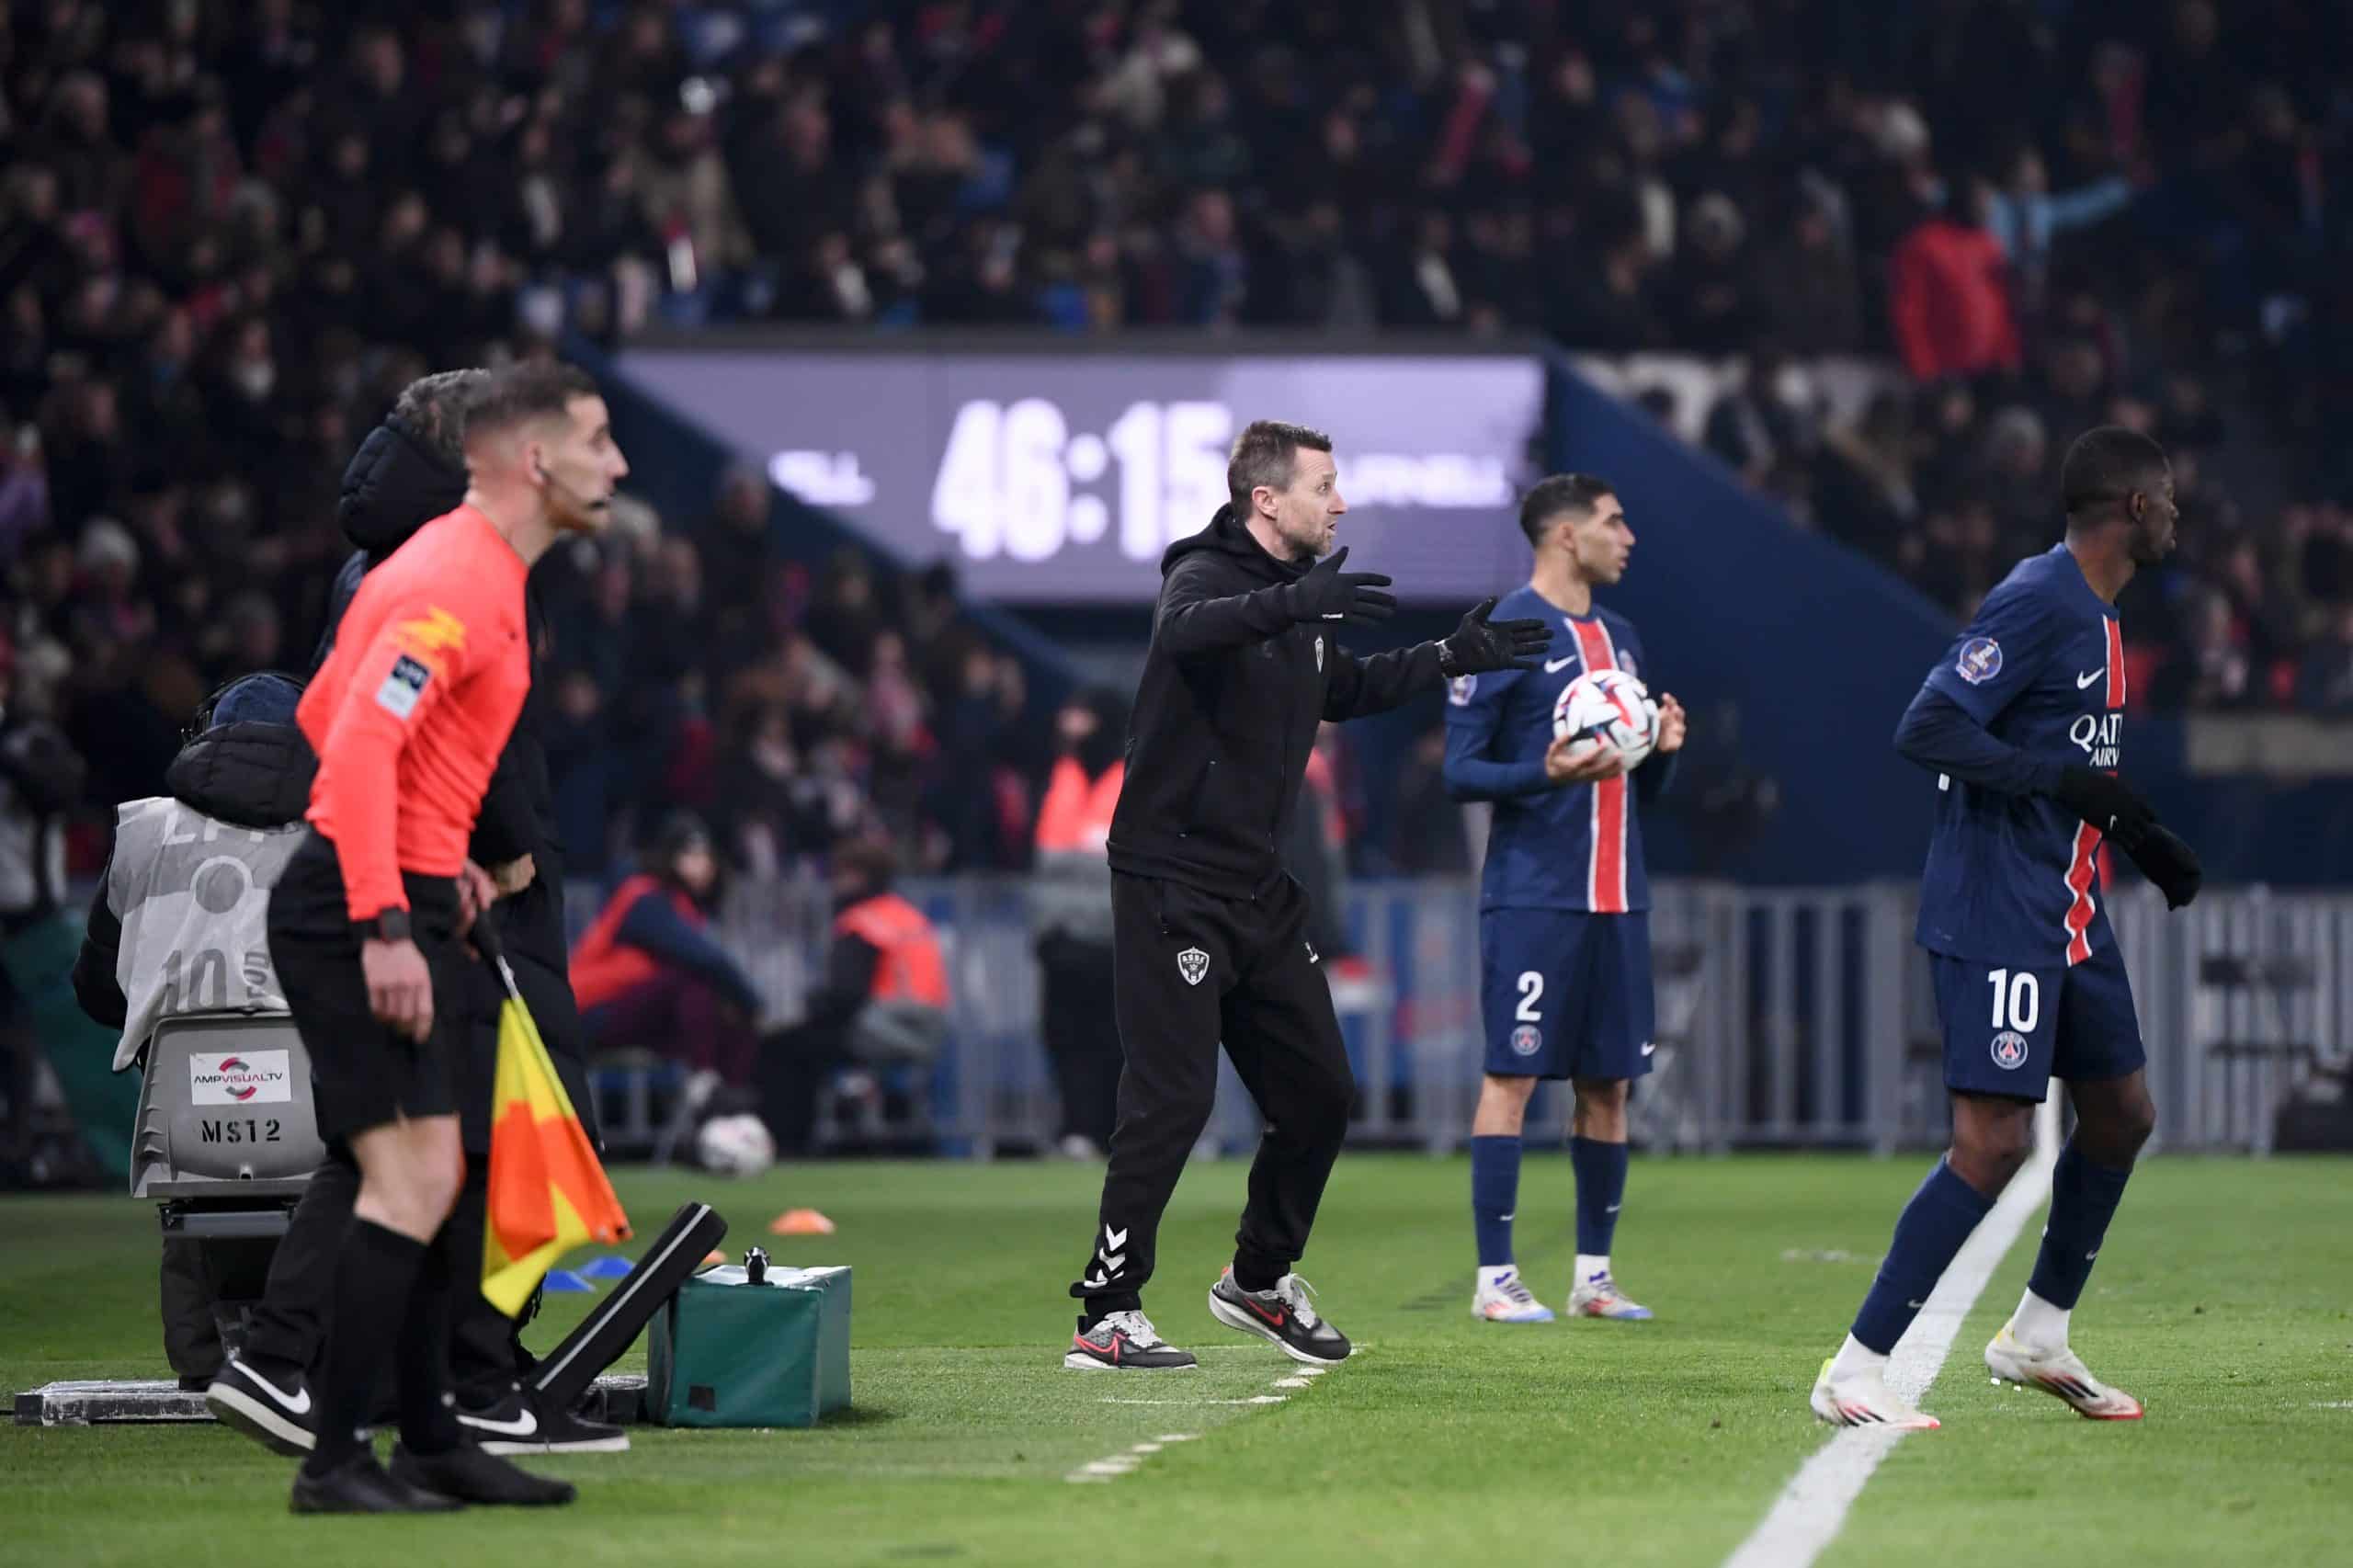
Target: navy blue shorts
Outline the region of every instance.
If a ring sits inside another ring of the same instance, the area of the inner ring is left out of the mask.
[[[1481,915],[1482,1011],[1486,1038],[1485,1072],[1491,1074],[1546,1078],[1632,1079],[1650,1073],[1654,1012],[1647,915],[1523,908],[1485,910]]]
[[[2146,1058],[2126,969],[2112,939],[2096,946],[2090,957],[2075,966],[2021,968],[1930,954],[1939,1018],[1944,1033],[1945,1084],[1954,1091],[2042,1101],[2053,1075],[2073,1083],[2124,1078],[2145,1065]]]

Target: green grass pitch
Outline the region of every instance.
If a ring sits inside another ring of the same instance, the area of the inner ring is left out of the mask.
[[[730,1250],[761,1242],[781,1261],[855,1266],[855,1412],[815,1431],[694,1433],[637,1427],[631,1454],[538,1461],[583,1487],[573,1509],[387,1521],[290,1518],[284,1510],[290,1466],[219,1427],[7,1428],[0,1442],[0,1563],[248,1568],[315,1564],[982,1563],[1721,1563],[1825,1436],[1802,1403],[1818,1359],[1836,1346],[1923,1158],[1637,1159],[1616,1253],[1627,1288],[1661,1314],[1652,1324],[1487,1325],[1471,1319],[1467,1172],[1462,1162],[1350,1153],[1340,1162],[1304,1271],[1362,1354],[1324,1377],[1285,1389],[1291,1365],[1209,1319],[1202,1294],[1228,1253],[1245,1167],[1232,1162],[1192,1169],[1169,1215],[1149,1305],[1164,1334],[1203,1353],[1199,1375],[1080,1376],[1058,1365],[1099,1177],[1086,1166],[836,1164],[787,1168],[742,1185],[681,1173],[622,1172],[620,1191],[648,1235],[688,1196],[714,1200],[731,1220]],[[1948,1426],[1903,1442],[1871,1481],[1824,1563],[2343,1564],[2353,1556],[2353,1168],[2337,1162],[2162,1159],[2138,1175],[2076,1317],[2076,1345],[2096,1369],[2146,1401],[2145,1423],[2091,1425],[2048,1397],[1990,1386],[1977,1355],[2023,1287],[2040,1222],[2029,1223],[1983,1296],[1926,1403]],[[152,1211],[124,1198],[0,1199],[0,1388],[91,1376],[162,1376]],[[1522,1269],[1557,1307],[1573,1250],[1566,1158],[1533,1153],[1522,1181]],[[838,1221],[833,1238],[768,1239],[767,1221],[805,1204]],[[1129,1472],[1074,1484],[1073,1472],[1158,1442]],[[533,1338],[551,1344],[587,1300],[563,1296]]]

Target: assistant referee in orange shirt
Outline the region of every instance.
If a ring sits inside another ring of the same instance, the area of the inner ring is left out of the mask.
[[[481,1258],[450,1256],[444,1228],[463,1178],[451,1055],[460,1046],[436,1021],[462,1028],[462,937],[495,891],[465,852],[482,801],[530,682],[523,588],[530,564],[561,535],[599,530],[625,465],[593,381],[564,366],[525,366],[497,373],[465,415],[470,489],[461,506],[427,524],[363,582],[340,626],[335,650],[304,695],[297,718],[319,757],[305,839],[273,892],[268,919],[271,955],[313,1066],[321,1136],[346,1142],[362,1175],[353,1221],[336,1262],[313,1451],[296,1477],[295,1512],[426,1512],[474,1503],[568,1503],[571,1485],[529,1474],[464,1442],[444,1388],[451,1291],[474,1287]],[[388,1350],[395,1356],[401,1434],[389,1471],[379,1465],[364,1434],[371,1392]]]

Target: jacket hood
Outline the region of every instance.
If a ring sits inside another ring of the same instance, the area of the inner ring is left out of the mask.
[[[1278,561],[1260,545],[1229,503],[1221,506],[1206,528],[1172,542],[1165,551],[1159,569],[1165,577],[1181,559],[1201,551],[1217,551],[1235,557],[1251,574],[1270,583],[1291,581],[1302,575],[1307,568]]]
[[[291,724],[242,722],[218,726],[185,744],[165,770],[165,785],[171,795],[209,816],[245,828],[276,828],[301,820],[305,814],[316,763],[301,730]]]
[[[398,422],[389,420],[368,434],[347,468],[342,483],[337,516],[352,546],[380,558],[396,549],[426,522],[453,510],[464,498],[468,483],[465,469],[448,465]]]

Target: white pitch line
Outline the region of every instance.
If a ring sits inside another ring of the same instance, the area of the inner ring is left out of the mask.
[[[1124,1398],[1114,1396],[1104,1396],[1101,1403],[1129,1405],[1238,1406],[1277,1404],[1286,1402],[1286,1395],[1260,1395],[1244,1398],[1170,1400]]]
[[[1161,1450],[1166,1445],[1191,1440],[1197,1435],[1186,1433],[1162,1434],[1157,1440],[1135,1443],[1126,1451],[1086,1463],[1065,1476],[1066,1482],[1076,1483],[1105,1483],[1120,1476],[1131,1473],[1143,1462],[1145,1458]]]
[[[1892,1390],[1916,1404],[1940,1370],[1961,1325],[2031,1214],[2046,1200],[2057,1150],[2055,1093],[2039,1113],[2037,1151],[1970,1237],[1893,1354],[1885,1379]],[[1749,1538],[1726,1561],[1724,1568],[1808,1568],[1836,1538],[1871,1473],[1905,1433],[1880,1426],[1842,1428],[1804,1464]]]

